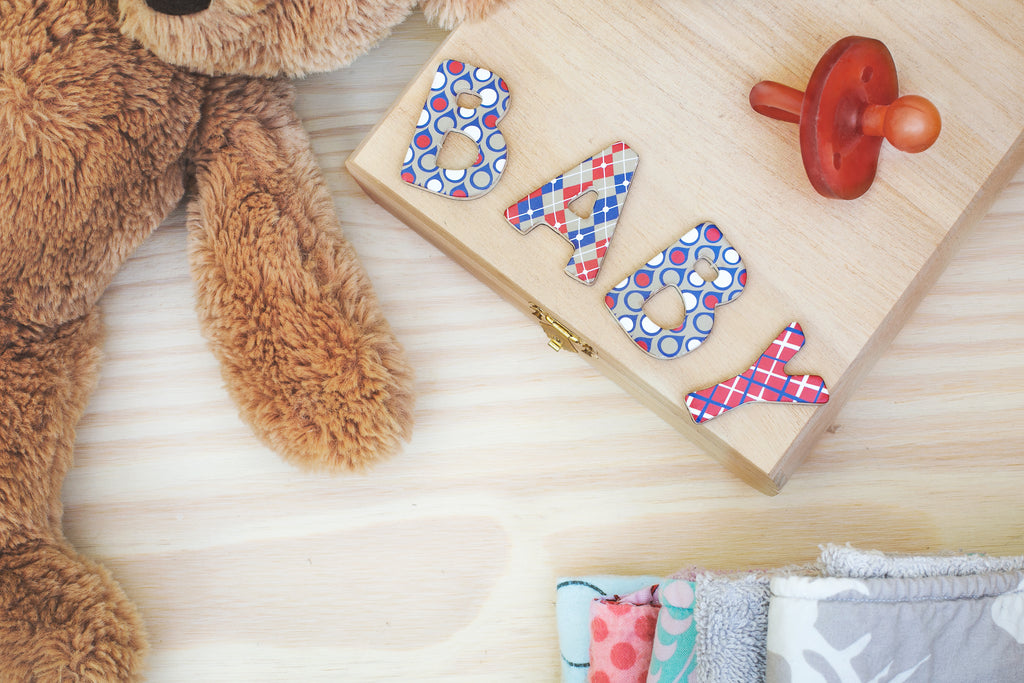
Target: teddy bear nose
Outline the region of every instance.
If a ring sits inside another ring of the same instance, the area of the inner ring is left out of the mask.
[[[209,7],[211,0],[145,0],[149,7],[155,11],[165,14],[179,16],[193,14],[206,10]]]

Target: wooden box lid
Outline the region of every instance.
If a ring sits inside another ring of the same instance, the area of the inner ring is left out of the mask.
[[[760,491],[777,493],[944,267],[962,239],[1024,159],[1024,10],[1016,0],[920,3],[777,0],[763,3],[650,1],[636,2],[512,0],[485,22],[457,28],[346,164],[365,192],[525,312],[544,311],[594,349],[586,359]],[[890,49],[899,72],[900,91],[929,97],[942,114],[943,132],[930,150],[910,156],[883,144],[876,181],[864,197],[850,201],[825,199],[814,192],[802,168],[796,125],[766,119],[752,111],[747,100],[751,85],[766,78],[803,89],[820,56],[847,34],[878,38]],[[719,308],[708,340],[691,353],[667,361],[640,351],[605,307],[605,293],[694,226],[706,220],[719,226],[744,259],[749,278],[741,296]],[[489,192],[475,199],[453,200],[404,183],[399,172],[438,65],[451,58],[497,73],[508,83],[512,103],[499,125],[509,149],[505,172]],[[639,165],[597,281],[585,286],[562,272],[573,249],[561,236],[542,227],[522,235],[505,220],[505,208],[619,139],[639,154]],[[786,371],[822,375],[832,396],[824,406],[749,404],[697,426],[683,402],[687,393],[722,381],[747,369],[782,329],[797,320],[807,340]]]

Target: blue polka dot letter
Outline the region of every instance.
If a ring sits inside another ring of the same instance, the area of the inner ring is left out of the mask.
[[[441,64],[438,68],[403,163],[401,175],[405,182],[444,196],[457,199],[471,199],[484,194],[497,183],[505,167],[508,147],[497,125],[508,109],[510,96],[508,87],[503,79],[487,70],[474,67],[459,61],[450,60]],[[451,134],[461,134],[477,145],[478,153],[475,162],[465,169],[440,168],[436,163],[446,136]]]
[[[670,359],[686,354],[701,345],[709,334],[713,325],[717,306],[733,300],[741,293],[746,283],[747,271],[739,254],[731,245],[717,226],[711,223],[701,223],[606,293],[605,303],[622,328],[644,352],[659,358]],[[664,329],[645,314],[644,306],[653,295],[669,286],[680,292],[685,308],[685,318],[681,325],[672,329]],[[702,260],[714,277],[706,277],[694,268]]]

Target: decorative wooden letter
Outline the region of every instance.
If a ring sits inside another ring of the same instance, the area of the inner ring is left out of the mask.
[[[638,155],[624,142],[618,142],[544,185],[508,208],[505,213],[507,221],[524,234],[541,224],[556,230],[570,242],[574,251],[565,270],[567,274],[584,284],[591,285],[596,278],[612,238],[623,205],[639,161]],[[575,201],[586,199],[589,194],[594,201],[592,210],[576,210]]]
[[[686,405],[694,421],[700,424],[744,403],[755,401],[767,402],[822,404],[829,402],[829,393],[824,381],[819,375],[787,375],[784,367],[805,343],[805,336],[799,323],[793,322],[781,332],[768,348],[746,372],[711,387],[687,394]]]
[[[714,322],[716,306],[733,300],[740,294],[746,283],[747,272],[739,254],[725,238],[721,230],[713,223],[702,223],[688,232],[676,242],[657,255],[606,294],[605,303],[622,328],[642,350],[655,357],[669,359],[688,353],[702,344],[710,332]],[[664,329],[644,313],[644,305],[654,294],[668,287],[675,288],[682,297],[686,315],[681,325],[673,329]],[[693,267],[704,260],[708,268],[716,273],[712,279],[707,279]]]
[[[505,81],[492,72],[450,59],[439,66],[403,163],[402,177],[405,182],[438,194],[457,199],[476,198],[491,189],[505,168],[507,149],[503,134],[497,127],[508,108],[510,95]],[[478,154],[474,163],[463,169],[445,169],[438,166],[438,156],[447,136],[456,134],[464,136],[477,145]]]

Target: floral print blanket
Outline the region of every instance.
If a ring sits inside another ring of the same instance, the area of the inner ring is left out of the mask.
[[[1024,679],[1024,571],[956,576],[932,576],[909,578],[774,577],[771,581],[767,636],[767,680],[771,683],[798,681],[916,682],[1017,681]]]

